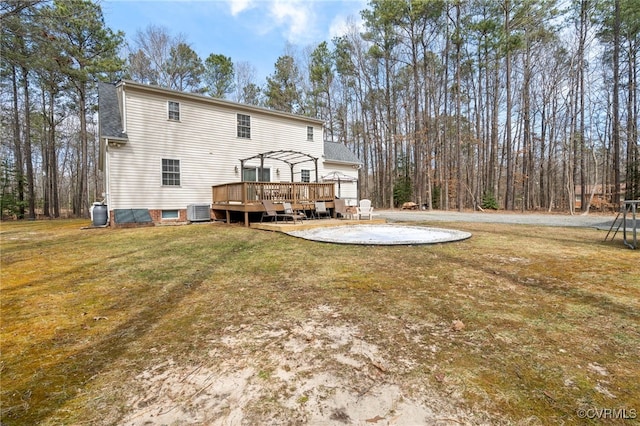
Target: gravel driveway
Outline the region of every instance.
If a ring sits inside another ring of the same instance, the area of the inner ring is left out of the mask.
[[[611,214],[568,215],[564,214],[540,214],[518,213],[479,212],[435,211],[385,210],[376,210],[380,217],[395,222],[443,221],[448,222],[472,222],[517,224],[570,227],[585,227],[609,230],[616,216],[615,212]]]

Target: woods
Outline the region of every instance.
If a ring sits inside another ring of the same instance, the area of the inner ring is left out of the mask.
[[[128,35],[106,28],[99,4],[85,0],[1,2],[0,7],[2,34],[2,61],[0,73],[2,217],[28,218],[88,215],[89,204],[101,199],[95,82],[123,78],[321,118],[326,121],[325,137],[346,145],[361,158],[360,197],[372,199],[378,208],[396,207],[409,200],[429,209],[499,208],[513,210],[587,211],[591,206],[617,208],[621,199],[640,199],[640,158],[638,144],[638,51],[640,47],[640,0],[631,0],[372,0],[361,13],[362,27],[354,20],[345,35],[310,46],[287,45],[264,83],[257,81],[255,67],[214,52],[204,60],[189,46],[188,35],[172,35],[168,29],[152,25]]]
[[[37,210],[47,217],[59,217],[63,208],[75,216],[87,215],[90,202],[98,197],[99,180],[96,167],[97,160],[94,81],[99,78],[108,78],[122,68],[122,61],[115,55],[124,35],[105,28],[100,8],[96,3],[80,0],[67,0],[48,3],[35,1],[2,3],[2,168],[2,216],[8,211],[20,218],[35,218]]]

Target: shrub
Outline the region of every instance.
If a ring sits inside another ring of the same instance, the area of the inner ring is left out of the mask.
[[[481,208],[486,209],[498,210],[499,206],[497,201],[492,191],[485,191],[483,194]]]

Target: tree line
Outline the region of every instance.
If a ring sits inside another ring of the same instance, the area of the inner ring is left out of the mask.
[[[65,211],[77,216],[87,214],[90,202],[100,199],[102,190],[96,120],[96,80],[115,81],[121,78],[324,119],[326,138],[345,144],[362,158],[360,197],[372,199],[379,207],[396,207],[409,200],[430,209],[501,208],[509,210],[560,210],[574,212],[576,197],[585,212],[592,205],[618,207],[620,198],[640,199],[640,157],[638,147],[638,54],[640,38],[640,0],[371,0],[361,13],[362,27],[354,19],[345,35],[307,47],[287,45],[264,83],[257,82],[255,66],[214,52],[203,60],[191,48],[185,35],[174,35],[166,28],[150,25],[128,38],[106,27],[99,4],[90,0],[1,1],[2,61],[0,76],[2,119],[2,214],[24,218],[40,214],[57,218]]]

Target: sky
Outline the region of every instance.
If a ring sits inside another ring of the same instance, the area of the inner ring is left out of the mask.
[[[212,53],[228,56],[234,62],[248,62],[256,68],[256,84],[263,84],[267,76],[274,72],[274,65],[279,57],[285,54],[285,48],[288,42],[300,50],[323,41],[330,42],[333,37],[344,34],[348,22],[361,23],[360,11],[366,8],[367,0],[102,0],[101,5],[106,25],[114,31],[123,31],[127,41],[131,41],[139,30],[144,30],[149,24],[167,28],[172,36],[183,35],[186,41],[203,61]]]

